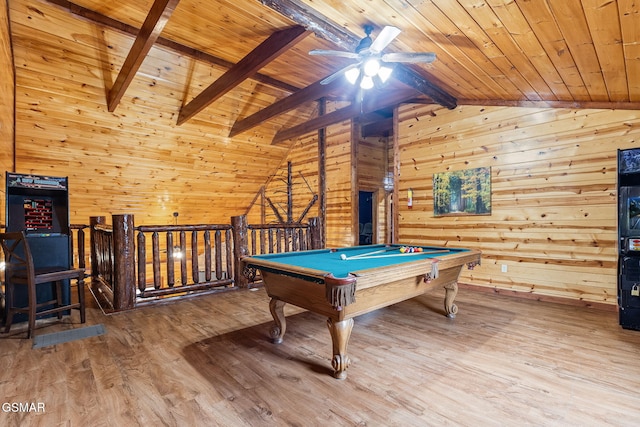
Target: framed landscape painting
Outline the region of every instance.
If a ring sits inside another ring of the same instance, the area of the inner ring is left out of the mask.
[[[457,171],[438,173],[434,174],[433,179],[434,209],[434,216],[461,215],[491,215],[491,167],[484,167]]]

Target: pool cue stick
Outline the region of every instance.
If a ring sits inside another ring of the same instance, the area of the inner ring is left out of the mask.
[[[397,249],[399,248],[393,247],[389,247],[382,250],[379,250],[371,252],[361,254],[343,258],[344,259],[355,259],[373,255],[382,253]]]
[[[426,255],[440,253],[447,253],[451,250],[436,250],[438,251],[433,251],[415,252],[395,254],[380,255],[376,255],[364,257],[355,258],[356,259],[369,259],[382,258],[402,256],[407,256]],[[349,257],[345,259],[347,260],[355,259],[350,257]]]

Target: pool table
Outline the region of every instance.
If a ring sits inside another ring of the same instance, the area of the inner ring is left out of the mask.
[[[281,343],[286,330],[286,323],[283,307],[288,303],[325,316],[332,340],[333,352],[332,365],[335,377],[339,379],[346,378],[350,360],[347,354],[347,345],[354,323],[354,317],[422,294],[437,287],[442,287],[446,290],[444,303],[446,314],[454,318],[458,310],[453,301],[457,292],[457,280],[464,264],[470,269],[480,263],[481,253],[477,250],[460,248],[421,246],[412,248],[415,252],[402,252],[403,245],[368,245],[352,247],[259,255],[242,258],[246,273],[259,271],[267,293],[271,299],[269,305],[275,324],[269,333],[275,343]]]

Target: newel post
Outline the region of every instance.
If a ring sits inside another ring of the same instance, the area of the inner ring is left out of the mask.
[[[117,311],[131,309],[135,307],[135,297],[136,293],[135,278],[135,253],[134,230],[134,216],[130,214],[112,215],[113,238],[114,254],[114,290],[114,309]]]
[[[248,278],[243,273],[243,267],[242,258],[248,255],[248,232],[247,219],[245,215],[235,216],[231,217],[231,224],[233,228],[234,260],[234,280],[237,287],[244,288],[248,287]]]
[[[323,226],[321,217],[313,217],[309,219],[309,231],[311,243],[311,249],[323,249],[325,246]]]

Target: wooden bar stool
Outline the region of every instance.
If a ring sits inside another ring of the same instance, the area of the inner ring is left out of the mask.
[[[82,323],[86,321],[85,310],[84,283],[85,270],[83,268],[71,269],[64,267],[56,267],[34,268],[31,252],[24,232],[11,232],[7,233],[0,233],[0,239],[5,259],[5,280],[6,318],[5,333],[9,332],[15,314],[23,313],[28,315],[28,325],[27,338],[31,338],[35,327],[36,317],[55,314],[61,319],[64,311],[79,309]],[[63,300],[62,284],[64,280],[73,280],[77,280],[78,302],[65,304]],[[25,286],[27,290],[28,305],[24,307],[16,307],[15,302],[15,289],[19,286]],[[37,303],[37,288],[41,286],[53,286],[54,299]]]

